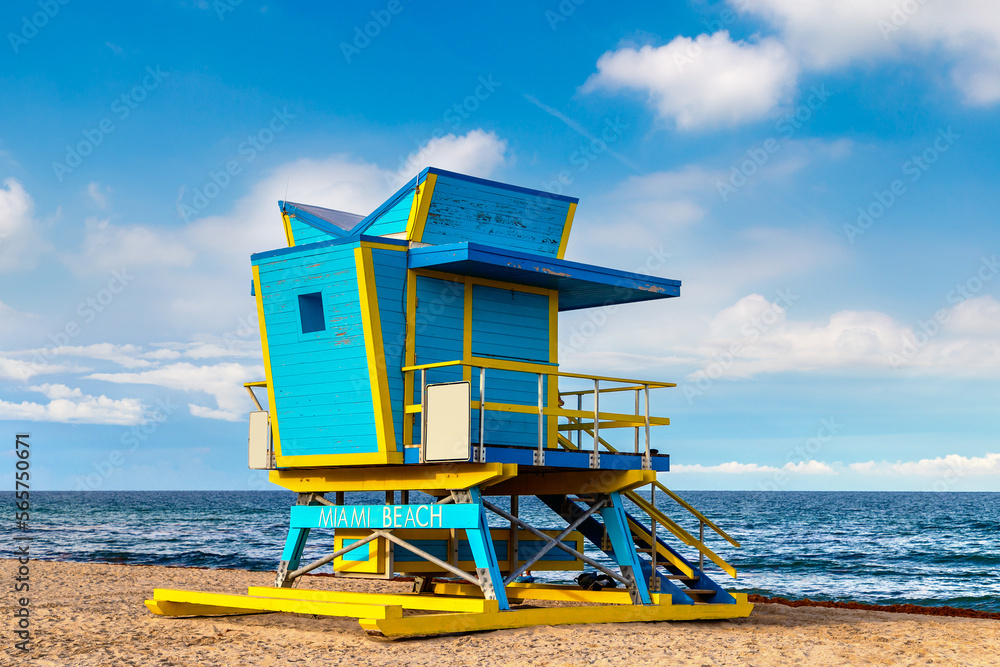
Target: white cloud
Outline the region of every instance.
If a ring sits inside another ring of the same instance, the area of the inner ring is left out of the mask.
[[[100,186],[102,185],[94,180],[87,185],[87,194],[99,209],[105,209],[109,206],[108,196],[112,191],[109,186]]]
[[[953,454],[931,459],[923,459],[915,461],[899,461],[892,463],[884,460],[880,462],[873,461],[853,463],[847,467],[854,473],[869,475],[908,475],[933,476],[1000,475],[1000,453],[987,453],[981,457],[969,457]]]
[[[141,268],[146,271],[152,268],[185,268],[191,265],[195,257],[194,252],[181,241],[177,240],[177,232],[165,232],[141,225],[114,226],[106,219],[88,218],[85,222],[85,235],[80,251],[64,255],[64,261],[77,275],[86,275],[99,272],[108,272],[129,268]]]
[[[13,178],[8,178],[0,189],[0,273],[8,273],[34,267],[38,256],[50,249],[50,245],[40,235],[37,222],[33,217],[34,202],[20,182]]]
[[[951,66],[951,79],[969,104],[991,104],[1000,101],[1000,13],[993,2],[978,0],[958,0],[950,2],[930,2],[926,0],[845,0],[833,3],[822,0],[730,0],[737,10],[759,16],[770,22],[779,32],[784,43],[808,67],[822,69],[840,67],[856,61],[912,58],[914,51],[943,56]]]
[[[719,474],[771,474],[781,472],[800,474],[819,474],[828,475],[837,474],[836,470],[828,464],[813,460],[808,461],[790,462],[779,467],[754,463],[742,463],[733,461],[715,465],[707,465],[697,464],[689,465],[679,464],[671,466],[671,472],[678,473]]]
[[[198,366],[184,361],[154,369],[130,373],[93,373],[86,378],[117,383],[154,385],[182,391],[207,393],[213,396],[217,403],[217,409],[189,403],[191,414],[195,416],[232,421],[239,421],[245,418],[250,406],[249,398],[243,386],[244,382],[261,379],[264,373],[262,366],[249,366],[236,363],[222,363],[206,366]]]
[[[733,42],[725,30],[711,35],[700,35],[695,39],[679,36],[664,46],[625,47],[603,54],[597,62],[598,72],[590,77],[583,87],[584,93],[604,88],[611,91],[634,90],[646,94],[649,102],[661,118],[674,121],[679,129],[688,130],[719,126],[733,126],[766,118],[783,102],[791,97],[797,78],[797,65],[780,42],[769,37],[753,42]]]
[[[41,393],[51,400],[45,404],[25,401],[16,403],[0,400],[0,419],[74,423],[133,425],[143,423],[145,419],[146,408],[140,400],[130,398],[115,400],[103,395],[97,397],[85,394],[79,389],[71,388],[61,384],[45,384],[28,388],[32,391]]]
[[[52,364],[47,362],[44,357],[39,357],[30,361],[0,356],[0,379],[25,381],[37,375],[53,374],[78,371],[83,369],[68,365]]]
[[[433,138],[407,157],[396,172],[394,180],[398,187],[425,168],[431,166],[485,178],[491,176],[496,169],[506,164],[508,144],[493,132],[477,129],[460,136],[450,134],[437,138]]]

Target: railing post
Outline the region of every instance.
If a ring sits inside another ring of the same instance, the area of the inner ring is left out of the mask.
[[[484,443],[485,421],[485,367],[481,367],[480,372],[480,401],[479,424],[479,438],[478,455],[474,458],[479,462],[485,462],[485,447]]]
[[[643,469],[648,470],[652,469],[651,463],[650,442],[650,418],[649,395],[649,384],[644,384],[645,420],[645,455],[643,461]]]
[[[427,416],[427,407],[426,400],[427,392],[426,369],[421,369],[421,440],[419,452],[419,459],[420,463],[426,463]]]
[[[538,436],[537,447],[533,459],[534,466],[543,466],[545,461],[544,442],[544,404],[543,400],[544,392],[544,377],[542,373],[537,373],[538,383]]]
[[[634,444],[634,453],[639,455],[639,426],[636,426],[634,430],[635,431],[634,436],[635,439]],[[635,393],[635,415],[638,416],[639,414],[640,400],[640,395],[639,397],[640,390],[636,388]]]
[[[591,457],[590,467],[595,469],[599,467],[599,379],[594,379],[594,438],[593,451]]]
[[[579,451],[583,451],[582,448],[582,418],[578,417],[578,424],[577,424],[580,428],[577,429],[577,448]],[[582,393],[577,393],[577,411],[582,411]]]

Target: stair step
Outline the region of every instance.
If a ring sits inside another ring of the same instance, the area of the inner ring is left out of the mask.
[[[692,595],[705,595],[714,594],[718,592],[711,589],[682,589],[685,594]]]
[[[699,579],[696,577],[689,577],[682,575],[672,575],[658,575],[662,579],[678,580],[685,581],[696,581]]]

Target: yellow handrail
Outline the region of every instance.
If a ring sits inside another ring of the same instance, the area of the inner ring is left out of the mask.
[[[667,493],[670,497],[734,546],[740,548],[742,545],[695,508],[685,501],[657,480],[652,483],[658,488]],[[574,443],[560,434],[559,439],[560,444],[569,449],[576,450],[577,448]],[[598,438],[600,443],[613,453],[619,453],[618,449],[611,445],[602,438]],[[592,430],[587,428],[582,428],[583,431],[592,436],[593,434]],[[578,421],[571,418],[569,418],[573,421]]]
[[[454,366],[466,366],[498,370],[517,370],[522,372],[539,373],[545,375],[630,384],[637,385],[641,387],[660,388],[677,387],[676,383],[670,383],[581,374],[564,372],[556,370],[545,370],[552,365],[545,363],[519,362],[482,358],[476,358],[468,361],[458,360],[417,365],[402,367],[401,372],[408,372]],[[635,390],[634,386],[625,389]],[[601,391],[612,391],[602,389]]]

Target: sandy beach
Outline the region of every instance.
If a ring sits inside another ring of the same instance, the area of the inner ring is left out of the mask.
[[[353,619],[277,614],[205,618],[161,618],[150,613],[142,603],[158,587],[239,593],[251,585],[271,585],[272,573],[33,561],[31,565],[31,615],[34,637],[31,658],[13,648],[12,630],[6,632],[3,664],[49,666],[182,665],[186,666],[371,665],[664,665],[996,665],[1000,651],[1000,621],[758,603],[749,620],[620,624],[565,627],[548,626],[464,635],[390,641],[368,638]],[[301,587],[406,592],[408,584],[307,577]],[[13,580],[16,561],[4,560],[0,569],[7,582]],[[4,598],[3,616],[10,620],[14,602],[9,592]]]

